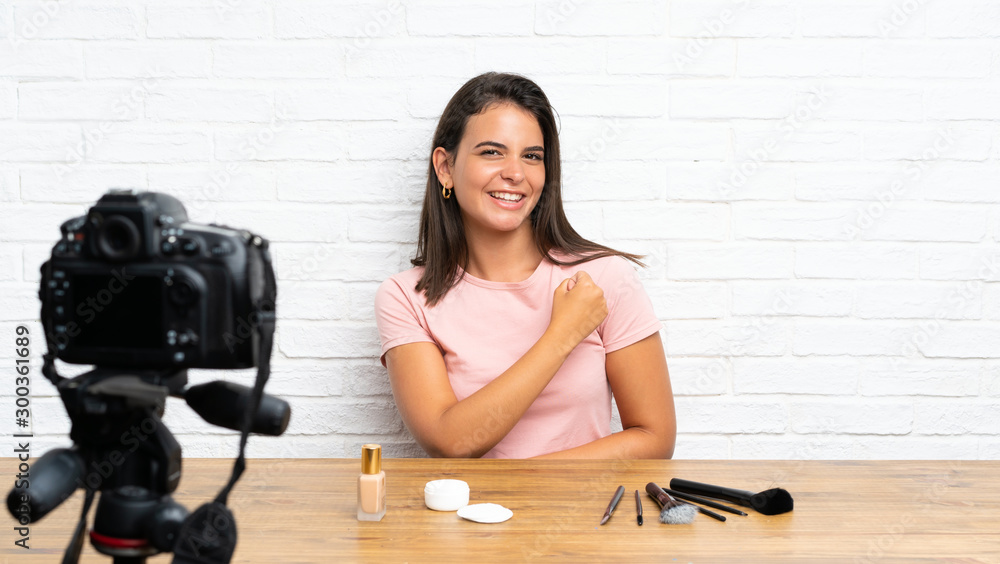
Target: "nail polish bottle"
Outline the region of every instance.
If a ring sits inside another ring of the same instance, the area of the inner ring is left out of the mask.
[[[362,448],[362,472],[359,476],[358,483],[358,494],[357,519],[363,521],[380,521],[386,512],[385,497],[385,475],[381,468],[381,446],[377,444],[364,444]]]

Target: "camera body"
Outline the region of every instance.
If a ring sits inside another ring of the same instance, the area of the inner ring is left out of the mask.
[[[61,225],[62,236],[41,268],[42,321],[51,352],[64,362],[115,367],[162,369],[207,368],[246,368],[258,365],[260,339],[256,305],[275,299],[266,295],[261,240],[251,233],[222,226],[189,223],[186,211],[178,199],[162,193],[110,190],[84,216],[68,220]]]

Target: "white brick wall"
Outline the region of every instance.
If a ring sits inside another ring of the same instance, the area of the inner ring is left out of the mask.
[[[295,409],[287,436],[251,440],[252,456],[356,456],[359,444],[378,440],[390,456],[423,454],[401,424],[378,353],[371,301],[380,280],[410,265],[431,133],[447,99],[466,79],[486,70],[520,71],[542,84],[560,115],[567,210],[580,232],[601,242],[648,255],[644,281],[660,317],[677,400],[679,458],[998,458],[1000,446],[1000,184],[1000,4],[990,0],[627,0],[520,0],[500,4],[471,0],[218,0],[210,2],[0,0],[0,343],[0,361],[12,365],[14,328],[25,323],[38,336],[37,273],[65,219],[82,213],[110,186],[162,191],[181,197],[193,220],[252,228],[271,239],[280,281],[279,326],[270,391],[287,398]],[[236,436],[205,423],[175,399],[166,418],[189,456],[232,456]],[[41,341],[33,345],[36,448],[66,444],[69,422],[51,387],[40,375]],[[193,384],[221,377],[250,384],[254,371],[190,371]],[[15,397],[9,374],[0,388],[0,412],[10,415]],[[10,416],[0,416],[5,436],[15,431]]]

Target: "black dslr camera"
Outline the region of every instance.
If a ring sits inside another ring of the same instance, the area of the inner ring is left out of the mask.
[[[143,562],[147,556],[161,552],[175,552],[174,562],[228,562],[235,547],[235,523],[224,502],[244,467],[244,449],[248,432],[280,436],[287,426],[291,410],[285,401],[262,393],[268,374],[275,321],[276,284],[266,240],[248,231],[188,222],[186,211],[177,199],[162,193],[111,190],[84,215],[64,222],[50,259],[41,268],[42,323],[48,347],[42,372],[57,388],[71,420],[72,448],[50,450],[31,467],[30,481],[10,492],[7,507],[22,522],[37,522],[79,488],[86,490],[84,511],[64,562],[75,562],[82,548],[87,513],[97,491],[101,495],[90,536],[94,548],[120,562]],[[239,455],[231,477],[215,501],[192,514],[171,499],[181,476],[181,448],[161,420],[167,396],[181,397],[209,423],[242,431]],[[187,368],[235,369],[259,367],[255,388],[217,381],[187,388]],[[70,363],[95,365],[95,369],[72,379],[59,376],[54,359]]]
[[[65,362],[136,368],[243,368],[256,366],[259,353],[246,329],[260,322],[254,318],[254,304],[265,297],[263,259],[251,233],[218,226],[189,224],[181,202],[166,194],[113,191],[102,197],[86,216],[72,219],[61,225],[62,236],[42,270],[42,321],[49,341],[55,343],[57,356]]]

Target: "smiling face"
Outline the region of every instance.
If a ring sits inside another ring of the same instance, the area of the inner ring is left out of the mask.
[[[540,197],[545,183],[544,136],[536,118],[524,109],[510,104],[498,104],[468,119],[463,137],[454,155],[447,155],[441,147],[434,150],[435,167],[442,184],[454,188],[454,195],[460,207],[467,235],[482,235],[517,232],[521,231],[530,236],[531,228],[529,217]]]

